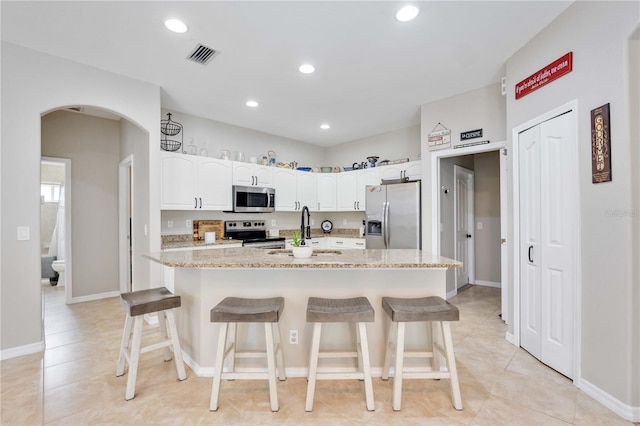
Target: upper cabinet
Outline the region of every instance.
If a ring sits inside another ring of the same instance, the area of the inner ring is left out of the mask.
[[[336,185],[337,183],[336,173],[322,173],[317,175],[317,211],[336,211],[337,191]]]
[[[365,201],[366,185],[380,185],[380,180],[378,172],[378,168],[372,168],[355,171],[345,172],[337,174],[337,181],[336,186],[337,194],[336,198],[337,200],[336,211],[366,211]]]
[[[404,163],[379,167],[380,179],[385,180],[408,178],[411,180],[420,179],[422,175],[421,168],[421,161],[413,161]]]
[[[305,205],[312,211],[316,211],[317,195],[317,189],[316,174],[313,173],[281,168],[276,168],[273,173],[273,181],[276,192],[276,211],[300,211]]]
[[[253,186],[272,187],[274,186],[272,173],[273,167],[264,166],[252,163],[237,162],[233,162],[233,185]]]
[[[161,209],[170,210],[192,210],[196,209],[209,210],[230,210],[232,206],[231,186],[232,182],[232,162],[213,158],[179,154],[167,152],[160,152],[161,178]]]

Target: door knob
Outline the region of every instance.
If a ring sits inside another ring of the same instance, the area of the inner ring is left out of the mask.
[[[471,238],[472,237],[471,234],[466,234],[466,238]]]

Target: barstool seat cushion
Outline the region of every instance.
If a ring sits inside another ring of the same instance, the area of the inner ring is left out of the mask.
[[[392,321],[397,322],[437,321],[459,321],[459,312],[458,308],[440,297],[434,296],[429,297],[417,298],[405,298],[383,297],[382,302],[383,309],[387,312]]]
[[[360,297],[344,299],[331,299],[325,298],[311,297],[308,299],[307,312],[307,322],[374,322],[375,312],[367,297]]]
[[[181,297],[172,293],[165,287],[160,287],[121,294],[121,303],[127,312],[132,317],[179,307],[181,306]]]
[[[284,298],[280,297],[256,299],[232,297],[227,297],[210,310],[210,322],[278,322],[284,308]]]

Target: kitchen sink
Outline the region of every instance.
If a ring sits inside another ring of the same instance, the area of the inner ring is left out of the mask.
[[[313,249],[312,257],[318,256],[319,257],[329,256],[342,255],[342,250],[325,249]],[[293,256],[292,249],[277,249],[275,250],[271,250],[266,253],[269,255],[289,256]]]

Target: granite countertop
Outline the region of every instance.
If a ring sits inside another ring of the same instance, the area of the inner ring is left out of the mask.
[[[181,234],[177,235],[165,235],[161,236],[161,250],[170,249],[195,247],[214,246],[220,246],[230,244],[241,244],[243,240],[228,240],[219,238],[213,243],[207,243],[203,240],[194,240],[192,234]],[[311,238],[339,237],[342,238],[365,238],[359,236],[359,229],[333,229],[331,233],[325,233],[320,229],[311,229]],[[280,238],[290,239],[296,230],[288,230],[284,229],[279,231]]]
[[[444,257],[438,256],[419,250],[381,250],[365,249],[315,250],[312,258],[302,259],[295,258],[290,254],[291,250],[271,250],[246,247],[206,250],[206,249],[171,252],[154,253],[143,256],[151,260],[170,267],[195,268],[344,268],[361,268],[365,269],[378,268],[457,268],[462,266],[461,262]]]

